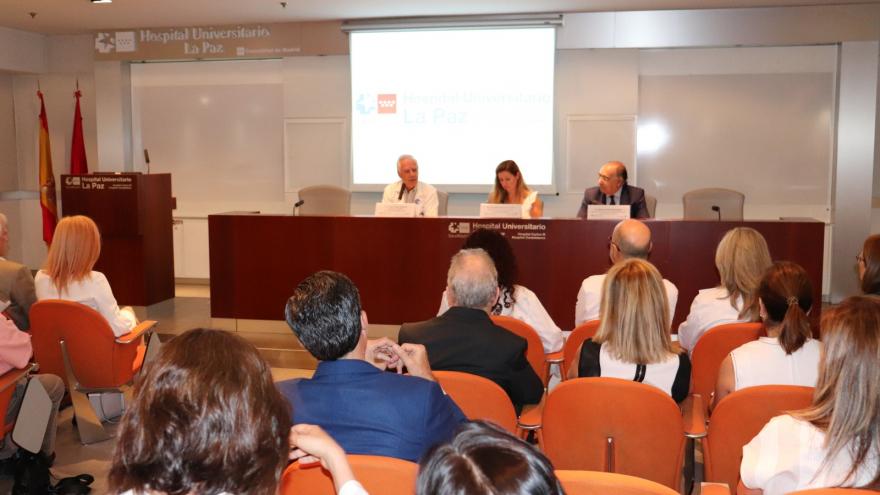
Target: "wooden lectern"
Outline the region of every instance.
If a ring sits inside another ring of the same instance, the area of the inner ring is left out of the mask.
[[[120,305],[146,306],[174,297],[174,279],[171,174],[153,174],[124,173],[118,174],[61,175],[61,193],[63,216],[84,215],[94,219],[102,235],[102,252],[94,269],[105,274]]]

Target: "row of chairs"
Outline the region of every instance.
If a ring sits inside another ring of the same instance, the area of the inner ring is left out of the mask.
[[[737,191],[719,188],[705,188],[687,192],[682,196],[685,220],[722,220],[739,221],[743,220],[744,195]],[[298,212],[302,215],[330,215],[345,216],[350,215],[351,193],[348,189],[331,185],[317,185],[299,189],[298,196],[303,203]],[[448,193],[438,190],[438,216],[446,216],[448,209]],[[654,196],[646,195],[647,208],[650,217],[655,218],[657,200]]]

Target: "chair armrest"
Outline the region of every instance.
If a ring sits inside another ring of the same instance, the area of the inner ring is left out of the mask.
[[[563,351],[562,350],[554,352],[545,354],[545,362],[551,364],[559,364],[563,362]]]
[[[683,401],[681,406],[683,414],[683,425],[686,437],[694,439],[702,438],[707,435],[706,424],[701,394],[692,394]]]
[[[700,491],[701,495],[731,495],[729,487],[724,483],[718,483],[702,482],[700,485]]]
[[[14,368],[1,375],[0,376],[0,392],[1,392],[7,389],[11,386],[15,386],[18,381],[27,376],[35,366],[35,363],[30,363],[23,368]]]
[[[152,330],[157,323],[156,321],[150,320],[145,320],[139,324],[131,331],[116,338],[114,342],[121,344],[129,344],[141,338],[146,333]]]
[[[547,395],[545,393],[541,400],[538,404],[532,404],[524,405],[520,415],[517,421],[517,426],[523,430],[536,430],[542,428],[542,418],[543,410],[546,400]]]

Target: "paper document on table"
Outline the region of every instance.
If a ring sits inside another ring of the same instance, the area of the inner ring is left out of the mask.
[[[587,218],[589,220],[622,220],[629,219],[631,209],[629,205],[588,205]]]
[[[480,206],[479,216],[482,218],[522,218],[522,206],[517,204],[505,204],[481,203]]]
[[[375,203],[375,210],[374,215],[378,217],[413,217],[417,216],[418,205],[411,203],[380,203]]]

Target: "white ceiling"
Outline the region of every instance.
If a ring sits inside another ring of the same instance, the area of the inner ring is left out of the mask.
[[[73,34],[116,28],[156,27],[287,22],[291,21],[388,17],[516,13],[654,10],[728,8],[811,5],[834,5],[864,3],[880,3],[880,0],[590,0],[318,0],[287,0],[285,9],[279,0],[114,0],[112,4],[91,4],[89,0],[0,0],[0,26],[48,34]],[[37,17],[31,18],[29,12],[35,12]]]

